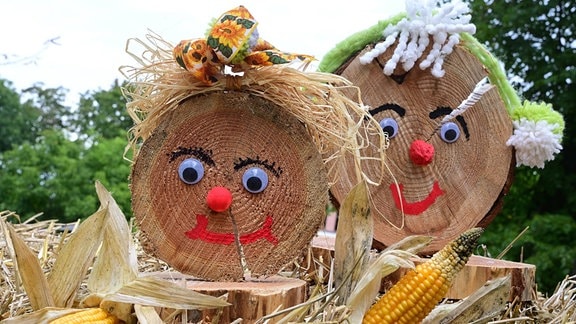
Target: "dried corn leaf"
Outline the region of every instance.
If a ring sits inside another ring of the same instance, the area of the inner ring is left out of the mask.
[[[106,300],[104,299],[99,306],[107,312],[115,316],[119,319],[124,323],[130,323],[134,322],[134,318],[132,315],[133,304]]]
[[[381,253],[368,267],[350,295],[347,306],[352,310],[349,319],[350,323],[361,323],[365,313],[372,304],[380,289],[382,278],[396,271],[399,267],[414,268],[414,264],[410,259],[416,256],[412,253],[400,250],[389,250]]]
[[[50,307],[46,307],[41,309],[34,312],[25,314],[20,316],[12,317],[1,321],[2,324],[28,324],[49,323],[49,322],[66,315],[86,310],[84,309],[60,308]]]
[[[112,196],[100,182],[96,182],[95,186],[102,208],[107,205],[109,216],[106,223],[103,242],[99,252],[99,256],[95,261],[87,283],[89,290],[94,293],[106,294],[114,292],[123,286],[136,278],[138,273],[137,254],[131,234],[130,227],[125,216]]]
[[[379,291],[382,279],[395,271],[400,267],[413,268],[414,264],[411,259],[417,257],[416,254],[433,240],[432,236],[413,235],[407,237],[396,243],[390,246],[380,253],[377,258],[372,261],[364,273],[351,294],[348,301],[348,307],[353,310],[349,318],[351,323],[361,322],[364,315],[373,302]]]
[[[419,235],[412,235],[404,238],[398,242],[387,247],[384,251],[393,250],[402,250],[407,252],[416,254],[431,243],[434,237],[431,236]]]
[[[135,305],[134,306],[136,316],[138,319],[139,323],[144,324],[162,324],[164,323],[158,314],[154,307],[149,306]]]
[[[95,255],[102,242],[103,235],[108,213],[108,207],[97,211],[80,224],[69,240],[60,250],[53,268],[48,277],[48,282],[52,292],[56,307],[71,307],[79,287],[86,275],[88,269],[92,264]]]
[[[366,182],[362,181],[352,188],[344,200],[340,208],[335,242],[334,261],[334,280],[340,304],[345,304],[351,292],[364,271],[369,259],[369,252],[371,248],[373,235],[373,221],[370,212],[367,187]]]
[[[215,308],[228,306],[231,305],[222,299],[193,291],[169,281],[149,276],[145,276],[136,279],[130,283],[124,286],[114,293],[105,296],[105,300],[150,306],[171,308],[174,309],[202,309]]]
[[[434,324],[438,323],[442,324],[446,323],[463,324],[474,322],[475,323],[487,323],[497,316],[506,308],[509,298],[511,290],[511,280],[510,276],[506,276],[489,281],[469,296],[459,302],[452,305],[446,310],[439,306],[430,313],[422,323]]]
[[[11,225],[0,219],[3,229],[5,238],[7,242],[8,250],[15,263],[15,268],[22,281],[25,290],[33,310],[38,310],[45,307],[54,306],[54,301],[46,278],[40,265],[35,253],[31,251],[22,238],[19,236]]]

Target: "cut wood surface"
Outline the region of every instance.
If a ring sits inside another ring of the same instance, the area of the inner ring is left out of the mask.
[[[254,323],[262,317],[283,309],[303,303],[307,298],[307,282],[299,279],[274,276],[264,279],[241,282],[214,282],[198,280],[179,273],[172,272],[157,274],[162,278],[179,280],[191,290],[213,296],[223,296],[232,305],[218,310],[188,311],[187,315],[189,323],[203,319],[210,323],[229,323],[242,317],[244,324]],[[163,308],[159,313],[164,319],[175,311]],[[269,323],[276,323],[282,316],[270,319]],[[218,318],[216,322],[211,321]]]
[[[380,175],[379,161],[366,161],[363,166],[365,173],[373,179],[382,180],[379,185],[370,187],[375,239],[386,247],[410,235],[429,235],[435,237],[426,252],[433,253],[468,229],[479,226],[484,228],[500,210],[502,197],[508,191],[514,166],[513,148],[505,144],[514,131],[512,121],[496,88],[490,89],[474,104],[460,115],[449,120],[444,119],[467,99],[480,81],[487,77],[487,71],[478,59],[461,46],[456,46],[453,52],[446,56],[443,67],[445,75],[439,78],[432,75],[429,69],[423,70],[418,67],[420,61],[427,56],[426,52],[407,73],[399,66],[392,76],[383,75],[382,69],[395,50],[393,46],[369,64],[360,64],[359,57],[371,49],[368,47],[350,60],[337,71],[361,89],[363,103],[367,105],[375,119],[391,132],[389,145],[386,151],[386,161],[390,171]],[[343,173],[338,182],[331,190],[337,201],[342,201],[348,192],[358,181],[352,172]],[[378,147],[370,146],[365,153],[374,156],[378,153]],[[452,132],[454,139],[447,141],[446,132]],[[341,168],[351,169],[351,164]]]
[[[490,280],[507,276],[511,276],[510,301],[516,298],[522,301],[530,301],[534,300],[536,288],[535,278],[536,266],[531,264],[495,259],[476,255],[472,255],[466,265],[460,272],[454,280],[452,286],[447,293],[446,298],[453,299],[462,299],[470,295],[483,286],[486,282]],[[334,235],[319,233],[312,241],[313,254],[318,257],[322,256],[324,262],[329,262],[327,258],[331,255],[333,256],[334,246]],[[382,291],[388,288],[409,270],[401,268],[394,273],[384,279],[382,283]],[[424,258],[420,260],[414,260],[415,263],[423,262],[427,259]]]
[[[328,181],[322,158],[303,124],[285,110],[271,102],[242,92],[229,91],[197,96],[186,100],[163,118],[161,123],[143,144],[135,161],[131,177],[132,203],[135,218],[141,232],[139,237],[145,250],[181,272],[205,279],[229,281],[242,280],[247,273],[253,277],[261,275],[273,275],[305,250],[323,221],[328,200]],[[259,190],[262,183],[267,183],[263,190],[255,192],[248,191],[249,182]],[[183,180],[184,172],[189,172],[188,178],[198,177],[197,182]],[[209,204],[208,194],[214,192],[213,198]]]

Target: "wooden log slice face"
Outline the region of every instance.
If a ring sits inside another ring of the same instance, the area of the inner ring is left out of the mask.
[[[471,94],[477,83],[485,77],[487,72],[476,58],[463,47],[457,46],[444,62],[445,76],[438,78],[432,76],[429,69],[423,71],[418,66],[419,62],[407,73],[399,66],[392,76],[386,76],[383,72],[383,66],[393,53],[394,46],[370,64],[361,65],[358,58],[363,52],[351,59],[338,72],[361,89],[363,102],[371,107],[371,113],[390,136],[390,145],[386,153],[386,161],[393,176],[386,171],[379,187],[371,186],[372,202],[371,210],[375,220],[374,239],[387,246],[407,236],[417,234],[431,235],[436,237],[426,252],[434,252],[466,230],[479,224],[485,226],[499,210],[501,198],[507,191],[510,184],[513,167],[513,149],[505,144],[513,133],[513,124],[495,87],[483,95],[479,101],[458,117],[442,124],[442,119],[465,100]],[[333,188],[332,193],[338,201],[342,200],[357,179],[343,179]],[[366,163],[366,172],[374,179],[380,178],[375,164]],[[374,151],[368,151],[366,155],[375,155]]]
[[[134,164],[131,179],[132,201],[134,214],[142,233],[142,242],[145,250],[163,260],[179,271],[201,278],[217,280],[239,280],[244,277],[246,268],[255,276],[273,274],[300,254],[309,243],[323,220],[328,199],[328,184],[322,159],[305,128],[297,119],[278,106],[263,99],[239,92],[221,92],[189,98],[169,113],[142,146]]]

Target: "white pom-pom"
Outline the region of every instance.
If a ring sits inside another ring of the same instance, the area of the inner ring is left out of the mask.
[[[559,153],[562,149],[562,145],[560,144],[561,134],[556,134],[552,132],[559,125],[551,124],[544,120],[534,121],[522,118],[518,121],[514,121],[514,133],[506,143],[508,146],[514,146],[516,153],[517,166],[525,165],[531,167],[536,167],[543,168],[546,161],[550,161],[554,159],[554,155]]]

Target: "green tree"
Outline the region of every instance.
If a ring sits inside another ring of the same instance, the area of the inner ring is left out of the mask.
[[[131,164],[128,160],[131,156],[124,157],[124,153],[127,143],[126,136],[119,136],[112,138],[106,138],[96,141],[98,142],[87,150],[81,161],[83,169],[89,170],[92,189],[94,186],[94,181],[98,180],[110,191],[124,213],[128,219],[131,215],[131,194],[128,182],[131,168]]]
[[[102,90],[84,94],[81,97],[78,110],[74,116],[72,122],[75,132],[84,137],[99,137],[109,139],[119,136],[126,137],[126,133],[132,125],[132,120],[126,111],[125,107],[126,101],[123,96],[121,87],[116,79],[110,90],[104,91]]]
[[[503,62],[514,85],[527,100],[551,102],[552,106],[564,115],[566,127],[562,144],[564,150],[543,169],[518,168],[513,186],[505,201],[503,211],[490,225],[482,240],[496,255],[525,228],[529,227],[528,231],[505,256],[509,259],[518,260],[522,254],[525,261],[537,265],[537,281],[542,292],[551,292],[555,286],[566,274],[575,272],[573,261],[576,249],[571,242],[562,241],[561,237],[575,237],[576,197],[570,189],[576,186],[575,146],[576,104],[574,100],[576,73],[576,7],[574,1],[550,0],[470,0],[473,20],[477,28],[476,36]]]
[[[27,105],[35,107],[39,112],[39,116],[34,122],[38,134],[39,133],[47,129],[56,129],[63,130],[67,128],[71,114],[72,116],[71,108],[64,105],[68,91],[62,87],[54,88],[43,88],[42,83],[38,83],[24,90],[22,96],[27,98],[26,103]]]
[[[35,107],[29,102],[23,104],[20,100],[20,95],[12,87],[12,83],[6,80],[0,80],[0,152],[8,150],[17,145],[27,142],[32,143],[38,135],[38,130],[34,123],[41,117],[41,111]]]
[[[41,212],[46,219],[57,219],[64,222],[69,222],[86,217],[93,213],[99,205],[94,186],[96,180],[100,181],[110,190],[125,213],[129,216],[130,208],[130,193],[128,185],[128,177],[131,164],[122,157],[127,143],[126,126],[109,116],[125,116],[123,99],[119,98],[120,90],[117,84],[109,91],[101,91],[83,95],[84,103],[98,103],[89,107],[99,110],[95,113],[86,107],[72,111],[61,104],[65,99],[65,92],[61,89],[44,89],[39,85],[28,90],[22,95],[28,98],[23,105],[18,103],[23,100],[12,94],[16,93],[7,87],[0,88],[0,114],[8,110],[2,107],[9,106],[13,113],[11,119],[20,118],[23,122],[12,130],[14,141],[6,142],[10,145],[0,155],[0,209],[16,211],[25,218]],[[24,115],[22,107],[29,107],[34,114]],[[33,135],[26,132],[27,127],[34,130],[39,130]],[[81,120],[87,127],[79,127],[74,123]],[[75,134],[75,130],[86,131]],[[31,135],[25,139],[22,135]]]
[[[94,210],[95,202],[90,200],[82,185],[83,178],[78,162],[82,152],[82,144],[70,141],[59,130],[47,130],[39,137],[35,143],[25,143],[11,150],[2,153],[2,158],[0,182],[0,196],[4,198],[0,203],[1,208],[16,211],[25,218],[41,212],[44,214],[43,218],[51,219],[72,220],[79,219],[78,215],[90,215]],[[83,195],[87,198],[82,203],[81,207],[76,206],[70,198],[76,195]],[[79,214],[71,215],[76,212],[82,210]]]
[[[576,92],[576,7],[575,1],[552,0],[507,0],[503,1],[483,0],[472,0],[471,4],[473,13],[473,20],[477,27],[476,38],[486,41],[487,46],[504,64],[514,84],[526,99],[551,103],[553,107],[564,115],[566,126],[562,153],[542,170],[536,170],[540,175],[538,184],[534,186],[531,209],[533,213],[570,213],[574,215],[576,210],[576,196],[565,188],[574,188],[576,184],[576,166],[573,162],[576,158],[576,139],[573,135],[576,122],[576,102],[573,97]],[[518,170],[519,173],[530,173],[535,171],[527,168]]]

